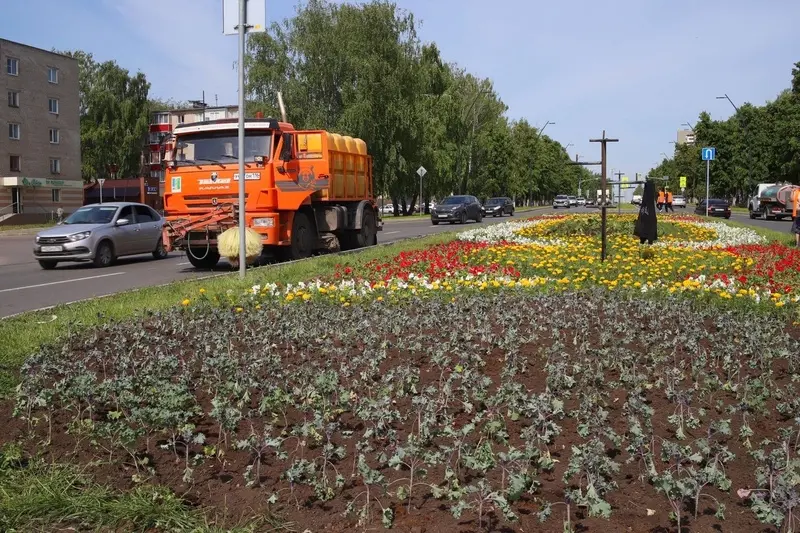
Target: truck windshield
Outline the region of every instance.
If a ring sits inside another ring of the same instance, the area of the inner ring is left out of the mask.
[[[180,166],[194,165],[205,162],[220,163],[231,163],[238,160],[238,138],[237,131],[202,132],[180,135],[176,138],[176,145],[174,159],[175,165]],[[254,162],[256,156],[263,156],[265,161],[270,159],[272,132],[254,131],[247,131],[245,137],[245,162]]]

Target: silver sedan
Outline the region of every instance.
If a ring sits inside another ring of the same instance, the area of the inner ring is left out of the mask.
[[[167,256],[162,239],[162,229],[165,221],[155,210],[144,204],[128,202],[108,203],[87,205],[78,209],[57,226],[41,231],[36,235],[33,253],[42,268],[47,270],[55,268],[59,262],[76,262],[91,261],[97,267],[111,266],[118,257],[149,253],[157,260]]]

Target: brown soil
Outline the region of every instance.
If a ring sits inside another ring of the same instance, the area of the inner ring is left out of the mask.
[[[283,445],[290,459],[278,459],[273,452],[260,463],[260,483],[248,488],[243,475],[254,454],[229,446],[238,437],[230,435],[224,457],[207,459],[194,468],[192,483],[184,483],[185,443],[164,450],[165,434],[139,439],[134,447],[139,457],[147,457],[154,474],[146,482],[168,486],[192,504],[234,521],[268,512],[286,519],[297,532],[381,530],[380,504],[394,510],[393,531],[417,533],[490,531],[507,532],[562,532],[567,510],[563,477],[573,446],[586,442],[577,432],[578,420],[569,414],[590,394],[606,405],[609,426],[623,438],[628,430],[625,407],[629,392],[620,382],[620,368],[598,365],[601,372],[595,379],[582,378],[569,395],[563,395],[565,417],[557,422],[563,431],[547,446],[556,462],[554,469],[533,476],[541,484],[534,494],[526,494],[512,506],[520,521],[506,522],[499,511],[488,510],[480,527],[476,510],[466,510],[458,520],[452,517],[447,500],[436,500],[426,486],[416,486],[408,503],[372,487],[371,520],[364,528],[357,526],[356,517],[343,515],[349,501],[363,496],[364,484],[353,473],[356,438],[343,438],[344,430],[360,436],[371,425],[349,410],[331,416],[340,426],[333,436],[334,444],[346,447],[344,459],[331,461],[345,480],[330,501],[321,502],[307,484],[289,484],[284,476],[293,458],[319,458],[322,452],[311,437],[289,437]],[[620,329],[612,308],[597,310],[578,302],[565,302],[575,320],[581,319],[590,327],[565,327],[563,314],[546,301],[511,299],[465,315],[455,314],[434,324],[424,324],[415,310],[408,313],[403,330],[389,330],[400,310],[389,306],[372,309],[373,326],[387,344],[387,353],[372,377],[377,386],[382,376],[402,366],[420,370],[416,391],[439,386],[444,371],[431,362],[431,355],[457,331],[463,334],[459,347],[473,346],[475,354],[451,353],[443,375],[450,376],[459,362],[474,368],[476,360],[484,361],[480,373],[491,380],[486,396],[498,391],[508,354],[501,341],[511,326],[521,339],[516,359],[524,362],[513,380],[533,395],[547,390],[546,360],[588,365],[601,354],[637,354],[652,386],[671,367],[690,371],[693,358],[704,348],[712,350],[726,332],[721,332],[711,316],[698,325],[706,337],[693,352],[683,345],[661,349],[672,336],[671,332],[654,333],[644,321]],[[738,435],[743,415],[728,415],[726,410],[742,401],[733,391],[718,390],[690,405],[708,410],[700,429],[687,431],[686,444],[706,434],[710,419],[731,418],[731,435],[716,437],[736,455],[725,471],[733,483],[727,493],[710,487],[705,492],[727,505],[725,520],[715,519],[711,498],[701,499],[697,515],[688,503],[683,510],[683,531],[756,532],[774,531],[756,520],[748,505],[736,496],[737,488],[754,487],[756,465]],[[50,445],[41,446],[49,431],[41,422],[29,434],[25,421],[12,417],[12,403],[0,404],[1,443],[20,439],[30,453],[43,452],[53,460],[87,465],[95,480],[121,490],[131,489],[136,471],[131,456],[103,439],[94,445],[89,434],[82,438],[75,432],[72,415],[61,409],[54,410]],[[626,464],[625,441],[618,447],[605,440],[607,455],[622,465],[614,478],[619,487],[606,496],[613,509],[611,519],[589,518],[585,510],[572,503],[568,517],[577,532],[675,532],[667,500],[643,477],[644,469],[636,461]],[[339,368],[376,346],[343,328],[330,329],[328,340],[276,337],[277,352],[287,377],[311,361],[323,368]],[[142,349],[167,334],[155,317],[143,326],[151,340],[135,340],[130,327],[103,333],[82,346],[76,344],[70,357],[82,360],[99,375],[115,375],[114,362],[101,366],[89,354],[92,348],[107,350],[120,345],[120,338],[139,343]],[[370,442],[377,452],[367,455],[373,468],[379,467],[389,481],[407,477],[409,472],[380,466],[376,459],[380,450],[389,455],[417,429],[411,395],[394,397],[394,406],[403,418],[390,424],[397,438],[375,436]],[[184,330],[170,333],[179,340],[178,358],[189,368],[191,384],[201,380],[196,351],[212,320],[187,322]],[[644,392],[645,399],[654,412],[655,458],[659,458],[661,439],[675,440],[674,426],[666,419],[677,407],[657,384]],[[769,397],[764,407],[769,416],[750,415],[754,447],[764,438],[774,438],[786,421],[775,412],[776,399]],[[521,433],[531,422],[524,417],[514,421],[504,408],[493,408],[485,402],[471,406],[487,413],[486,419],[503,419],[510,447],[525,448]],[[208,414],[213,396],[198,385],[193,392],[204,413],[193,419],[197,430],[206,434],[205,446],[221,445],[218,424]],[[275,421],[271,433],[289,432],[313,417],[313,410],[292,407]],[[345,315],[326,316],[327,311],[308,306],[304,311],[267,311],[262,319],[293,323],[301,313],[312,314],[312,320],[334,320]],[[781,389],[789,383],[794,372],[786,359],[774,358],[771,371],[772,389]],[[248,318],[237,318],[242,335],[231,335],[243,354],[254,349]],[[455,400],[448,409],[454,428],[462,428],[474,415]],[[236,434],[260,433],[268,421],[251,416],[240,423]],[[430,466],[424,481],[439,485],[445,477],[443,465]],[[797,347],[798,330],[784,329],[781,345]],[[554,503],[552,516],[542,524],[536,517],[544,501]],[[501,486],[501,469],[493,467],[486,476],[494,488]],[[470,328],[482,319],[491,324],[491,338]],[[741,364],[742,375],[765,376],[764,370]],[[481,476],[465,468],[461,475],[462,484],[473,482]],[[723,375],[723,369],[709,358],[704,371]],[[249,407],[256,410],[263,396],[252,394]],[[680,382],[680,389],[691,389],[695,382],[690,378]],[[191,444],[191,454],[201,453],[203,445]],[[495,454],[509,446],[492,442]],[[91,419],[101,421],[106,413],[97,410]],[[438,434],[433,441],[443,445],[449,440]],[[275,505],[267,501],[274,492],[280,494]],[[601,340],[602,332],[614,331],[606,341]],[[340,375],[342,392],[349,383]],[[395,483],[389,491],[393,494],[401,483]],[[359,397],[372,392],[357,389]],[[506,305],[516,306],[504,316]],[[445,304],[434,304],[439,314]],[[548,352],[558,342],[564,347]],[[589,350],[577,349],[585,341]],[[629,319],[637,320],[635,309]]]

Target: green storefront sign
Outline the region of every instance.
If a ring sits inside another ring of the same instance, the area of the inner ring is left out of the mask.
[[[22,179],[22,184],[23,186],[32,187],[40,187],[44,185],[44,184],[45,183],[38,179],[34,178],[29,179],[24,177]]]

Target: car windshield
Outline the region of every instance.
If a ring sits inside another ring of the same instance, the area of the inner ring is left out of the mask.
[[[498,205],[502,203],[502,199],[498,198],[490,198],[486,203],[485,205]]]
[[[462,196],[454,196],[444,199],[442,202],[443,205],[455,205],[465,203],[466,199],[466,197]]]
[[[709,201],[709,205],[727,205],[727,201],[720,199],[710,199]]]
[[[179,135],[176,139],[176,147],[174,153],[174,162],[176,166],[196,165],[200,163],[231,163],[238,160],[238,137],[235,131],[225,130],[227,131],[208,131]],[[245,162],[254,163],[256,156],[262,156],[266,159],[270,158],[272,133],[263,131],[250,131],[246,133],[244,158]]]
[[[64,220],[63,224],[71,225],[80,224],[107,224],[111,222],[118,208],[114,206],[91,206],[79,208]]]
[[[568,200],[568,197],[564,195],[558,195],[556,198],[556,200]]]

